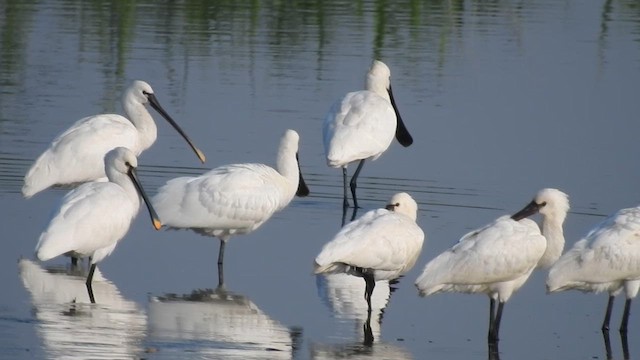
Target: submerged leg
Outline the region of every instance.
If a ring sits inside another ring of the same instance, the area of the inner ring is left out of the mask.
[[[370,325],[371,317],[371,311],[369,311],[368,314],[365,324],[363,326],[363,334],[364,339],[363,344],[366,346],[370,346],[372,345],[374,341],[374,337],[372,332],[371,323]]]
[[[227,241],[220,240],[220,243],[218,260],[217,265],[218,263],[218,278],[219,282],[218,285],[219,287],[224,285],[224,278],[223,267],[224,253],[226,242]]]
[[[342,167],[343,175],[343,209],[341,226],[344,226],[346,222],[346,216],[349,205],[347,189],[347,171],[346,167]]]
[[[628,319],[630,314],[630,310],[631,304],[632,299],[628,298],[627,300],[626,298],[625,304],[622,321],[619,330],[620,333],[626,335],[627,331]]]
[[[91,303],[95,303],[95,300],[92,288],[92,280],[96,266],[96,264],[91,264],[91,265],[87,278],[86,282],[86,286],[88,291],[89,298]]]
[[[350,187],[354,203],[354,208],[358,208],[358,204],[356,194],[357,183],[357,179],[365,161],[363,158],[359,163],[350,182]]]
[[[614,300],[614,296],[610,295],[608,299],[608,302],[604,320],[601,328],[602,332],[608,332],[609,330],[610,319]]]

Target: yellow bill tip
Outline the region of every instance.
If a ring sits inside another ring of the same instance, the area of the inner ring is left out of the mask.
[[[153,225],[156,230],[160,230],[162,226],[161,221],[157,219],[153,219]]]
[[[202,163],[205,163],[206,159],[205,155],[204,154],[201,150],[197,149],[196,148],[196,152],[198,157]]]

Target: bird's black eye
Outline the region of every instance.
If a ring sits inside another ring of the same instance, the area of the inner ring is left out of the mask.
[[[540,204],[540,207],[543,207],[547,205],[547,203],[548,202],[544,201]]]

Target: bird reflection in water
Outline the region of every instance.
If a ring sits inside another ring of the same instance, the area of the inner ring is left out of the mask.
[[[381,358],[408,359],[412,358],[410,353],[397,345],[381,342],[381,326],[385,308],[388,304],[391,295],[396,289],[397,280],[390,281],[380,280],[376,282],[376,291],[372,293],[371,302],[371,311],[368,310],[368,305],[362,294],[362,279],[343,273],[316,275],[316,282],[318,295],[321,299],[331,310],[335,318],[341,322],[353,322],[355,326],[354,334],[355,340],[347,343],[329,344],[315,343],[311,345],[311,359],[320,359],[348,358],[352,359],[367,358]]]
[[[146,317],[143,310],[134,302],[124,298],[114,284],[104,278],[98,269],[95,270],[93,289],[96,298],[100,299],[100,304],[91,304],[85,283],[86,273],[62,267],[58,268],[43,268],[37,263],[27,259],[21,259],[18,264],[20,276],[24,286],[30,294],[36,320],[36,329],[42,339],[47,358],[81,359],[92,358],[140,358],[144,351],[142,343],[146,335]]]
[[[238,356],[244,359],[292,359],[302,339],[302,328],[287,327],[274,320],[262,311],[246,296],[227,291],[222,285],[215,289],[196,290],[184,295],[168,294],[150,297],[148,316],[150,336],[158,343],[173,343],[177,342],[197,348],[188,350],[199,354],[223,358]],[[177,347],[169,345],[163,352],[178,348],[184,351],[184,346]]]

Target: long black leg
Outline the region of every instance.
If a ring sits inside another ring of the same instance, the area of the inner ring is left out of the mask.
[[[72,269],[76,269],[78,265],[78,259],[79,258],[71,256],[71,261]]]
[[[356,194],[357,183],[357,179],[365,161],[363,158],[359,163],[350,182],[350,187],[354,203],[354,207],[358,209],[358,204]]]
[[[602,332],[607,332],[609,331],[609,327],[612,309],[614,301],[614,296],[610,295],[608,299],[608,302],[604,320],[603,321],[602,326],[601,328]]]
[[[626,298],[625,304],[622,321],[619,330],[620,333],[626,335],[627,331],[628,321],[630,314],[630,310],[632,298],[628,298],[627,300]]]
[[[493,318],[489,328],[488,341],[491,342],[497,342],[499,339],[499,331],[500,325],[504,304],[504,302],[498,302],[497,312],[495,313],[495,317],[493,317],[493,310],[495,306],[495,301],[492,297],[490,305],[490,314]]]
[[[354,221],[356,217],[358,209],[358,207],[354,207],[350,221]]]
[[[488,359],[491,360],[500,360],[498,342],[488,342]]]
[[[369,270],[363,270],[362,272],[366,285],[365,294],[365,298],[367,302],[368,307],[368,311],[370,314],[372,310],[371,303],[371,298],[375,285],[375,281],[373,271]]]
[[[223,286],[224,284],[224,272],[223,267],[224,253],[226,242],[227,241],[220,240],[220,243],[218,260],[217,265],[218,263],[218,279],[219,281],[218,286]]]
[[[89,298],[91,303],[95,303],[95,300],[92,288],[92,280],[96,266],[96,264],[91,264],[91,265],[87,278],[86,282],[86,286],[88,291]]]
[[[489,322],[488,342],[492,342],[492,336],[495,332],[494,326],[495,314],[495,299],[491,297],[490,296],[490,301]]]
[[[343,209],[341,226],[344,226],[346,222],[346,216],[349,205],[347,189],[347,171],[346,167],[342,167],[343,175]]]
[[[625,360],[629,360],[630,358],[629,348],[627,334],[626,332],[620,334],[621,338],[622,347],[623,353],[623,359]]]
[[[347,173],[347,169],[348,168],[344,167],[342,168],[343,174],[343,208],[346,213],[346,210],[349,206],[348,196],[347,187],[347,180],[348,178]]]
[[[494,325],[495,333],[495,341],[499,341],[499,331],[501,323],[502,314],[503,312],[504,302],[499,302],[496,314],[495,321],[495,327]]]
[[[371,317],[371,311],[368,311],[368,315],[365,324],[363,325],[363,329],[364,339],[363,344],[366,346],[370,346],[372,345],[374,341],[374,337],[372,332],[371,323],[370,325]]]
[[[611,345],[610,340],[609,332],[607,331],[603,331],[602,334],[605,346],[606,358],[608,360],[613,360]]]

